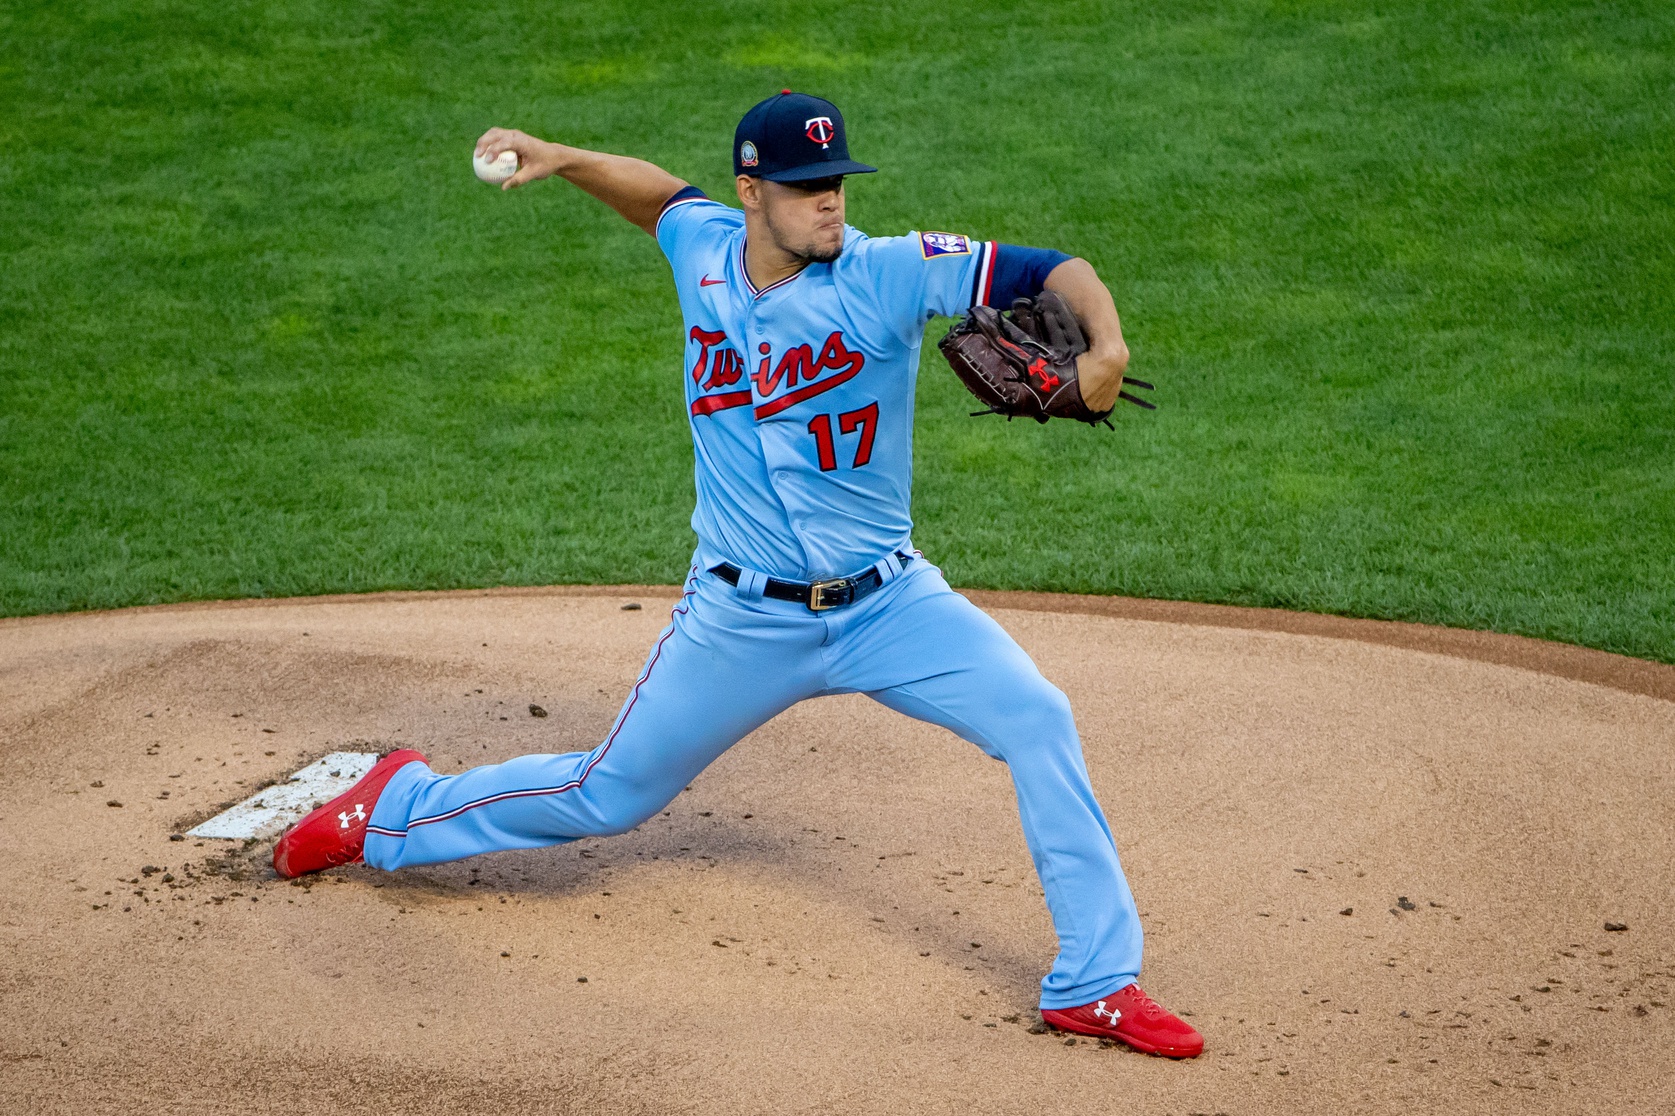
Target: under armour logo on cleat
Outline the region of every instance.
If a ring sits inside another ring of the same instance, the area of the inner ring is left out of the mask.
[[[1121,1010],[1113,1008],[1106,1010],[1106,1000],[1099,1000],[1092,1014],[1097,1018],[1104,1016],[1109,1018],[1109,1026],[1115,1027],[1121,1017]]]
[[[353,821],[364,821],[367,816],[364,811],[363,804],[356,803],[353,812],[343,812],[339,813],[340,828],[348,829]]]

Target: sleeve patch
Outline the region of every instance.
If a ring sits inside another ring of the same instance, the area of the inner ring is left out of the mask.
[[[945,255],[968,255],[971,251],[971,243],[965,235],[934,231],[920,233],[922,257],[928,259]]]

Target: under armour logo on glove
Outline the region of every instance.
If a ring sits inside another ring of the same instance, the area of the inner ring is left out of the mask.
[[[1059,386],[1061,382],[1061,378],[1051,372],[1047,360],[1043,358],[1037,358],[1030,362],[1028,371],[1040,390],[1051,391]]]
[[[364,821],[367,816],[364,811],[362,804],[356,803],[353,812],[342,812],[338,815],[340,820],[340,828],[348,829],[353,821]]]
[[[1104,1016],[1109,1018],[1109,1026],[1115,1027],[1121,1017],[1121,1010],[1113,1008],[1106,1011],[1107,1000],[1099,1000],[1092,1014],[1097,1018]]]

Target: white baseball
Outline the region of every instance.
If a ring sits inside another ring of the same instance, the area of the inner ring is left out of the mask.
[[[519,168],[519,160],[516,151],[506,150],[492,160],[474,152],[473,157],[473,169],[477,179],[490,184],[501,184],[516,174]]]

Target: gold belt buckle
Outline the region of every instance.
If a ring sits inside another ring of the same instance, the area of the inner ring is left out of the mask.
[[[847,577],[841,577],[822,581],[815,581],[810,583],[810,595],[808,606],[811,611],[818,612],[840,606],[821,604],[821,593],[827,588],[840,587],[851,583],[852,579]]]

